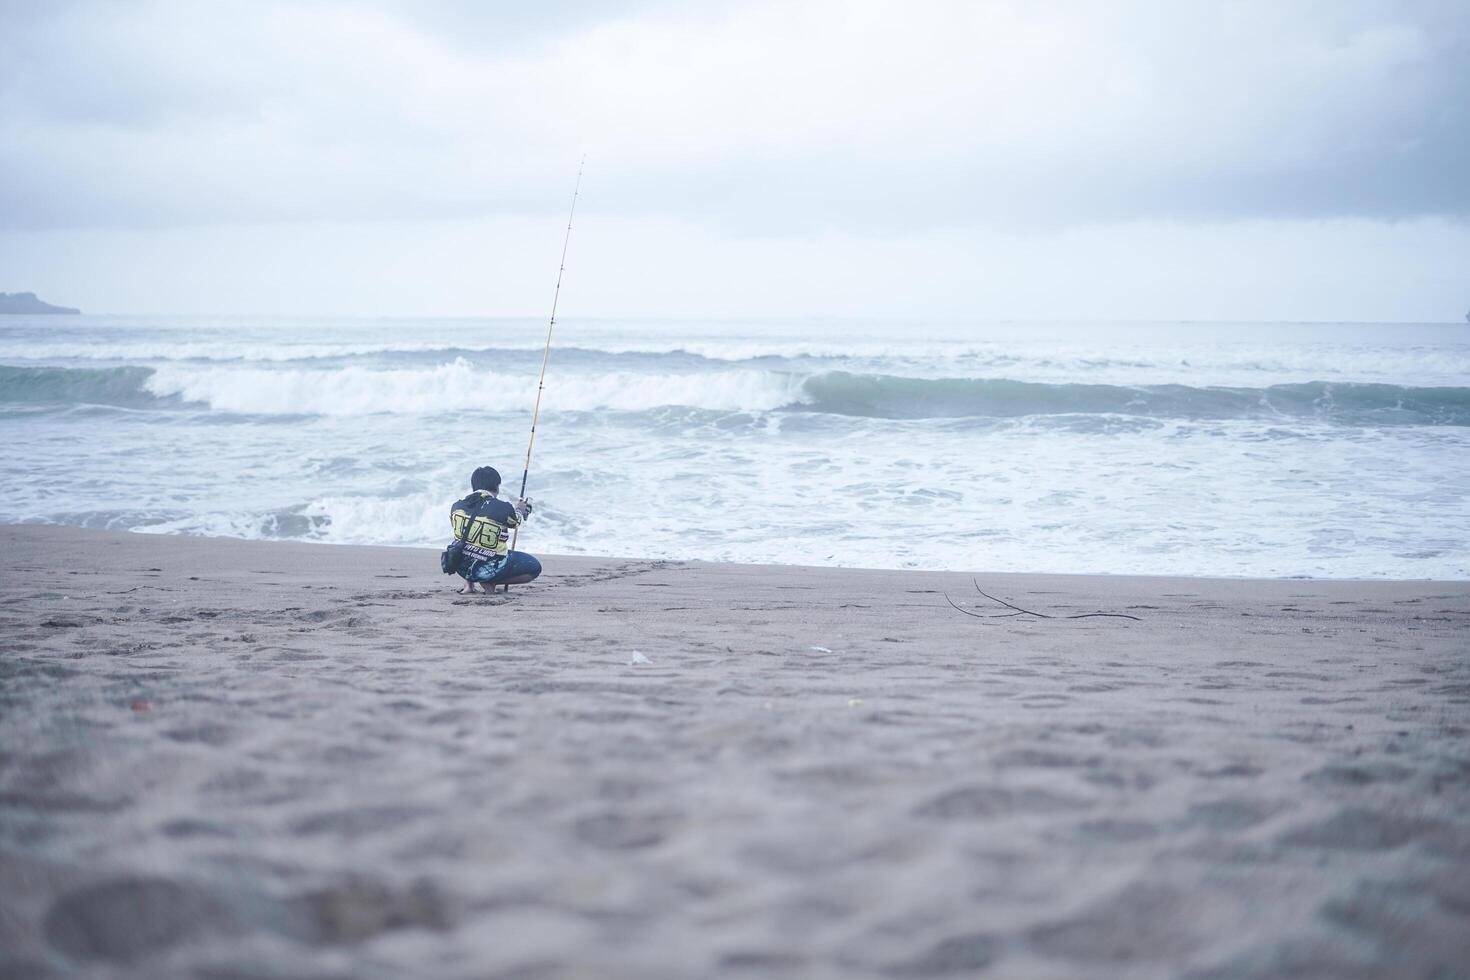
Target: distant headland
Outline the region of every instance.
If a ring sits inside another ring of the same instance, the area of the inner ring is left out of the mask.
[[[0,292],[0,314],[79,314],[81,310],[53,305],[40,300],[32,292],[8,293]]]

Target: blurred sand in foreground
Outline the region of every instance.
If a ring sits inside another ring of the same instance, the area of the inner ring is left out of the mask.
[[[243,542],[11,526],[0,538],[0,976],[623,977],[769,976],[1260,977],[1470,976],[1470,584],[980,575],[988,593],[1058,617],[1107,609],[1142,619],[967,618],[947,604],[998,617],[965,575],[547,557],[544,578],[501,597],[460,597],[430,551]]]

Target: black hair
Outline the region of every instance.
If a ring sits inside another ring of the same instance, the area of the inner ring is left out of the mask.
[[[489,466],[483,466],[474,470],[471,476],[471,490],[497,492],[501,483],[501,476],[497,470]]]

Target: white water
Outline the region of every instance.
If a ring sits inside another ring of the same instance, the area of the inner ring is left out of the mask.
[[[390,369],[360,367],[316,368],[305,370],[160,366],[145,386],[148,392],[162,397],[173,396],[228,413],[351,415],[387,413],[439,413],[444,411],[446,392],[463,392],[480,411],[517,412],[534,400],[537,376],[477,368],[461,357],[434,367]],[[744,370],[711,375],[707,373],[644,375],[626,372],[579,374],[576,385],[553,387],[544,394],[543,406],[547,411],[608,409],[628,411],[678,405],[715,410],[758,411],[775,409],[800,399],[799,383],[768,371]]]
[[[558,326],[530,490],[539,506],[520,543],[537,552],[984,570],[1339,577],[1470,578],[1470,333],[1454,325],[902,324],[799,321],[791,323],[569,322]],[[52,521],[152,531],[437,546],[446,537],[446,511],[476,464],[492,463],[517,485],[545,327],[532,321],[344,321],[0,317],[0,521]]]

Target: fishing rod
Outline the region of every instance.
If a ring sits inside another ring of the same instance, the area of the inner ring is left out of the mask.
[[[556,317],[556,312],[576,205],[585,162],[585,155],[580,162],[566,229],[549,321],[545,347],[540,372],[519,496],[520,500],[525,498],[529,471],[534,445],[546,371]],[[515,550],[519,527],[513,528],[510,550]],[[504,588],[508,592],[508,583]]]

